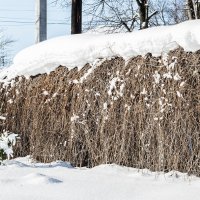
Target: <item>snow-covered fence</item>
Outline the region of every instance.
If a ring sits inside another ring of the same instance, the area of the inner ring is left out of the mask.
[[[145,57],[137,56],[126,63],[121,57],[108,60],[100,60],[92,66],[87,65],[79,71],[75,68],[69,71],[66,67],[60,67],[49,74],[38,75],[30,78],[18,77],[9,84],[0,86],[0,97],[1,115],[7,117],[1,127],[20,134],[21,144],[16,146],[17,156],[23,156],[29,154],[41,161],[46,162],[58,159],[69,161],[76,166],[93,166],[103,163],[113,163],[141,168],[148,168],[152,170],[168,171],[172,169],[200,175],[200,94],[200,52],[193,53],[184,52],[181,48],[159,57],[153,57],[149,53]]]

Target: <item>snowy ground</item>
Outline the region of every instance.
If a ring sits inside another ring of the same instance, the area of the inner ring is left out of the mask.
[[[102,165],[91,169],[81,168],[72,168],[69,164],[62,162],[57,162],[49,164],[33,163],[28,157],[12,160],[7,162],[6,166],[0,166],[0,200],[68,200],[143,200],[198,200],[200,197],[200,178],[187,176],[178,172],[172,172],[165,174],[152,173],[147,170],[141,170],[113,165]]]

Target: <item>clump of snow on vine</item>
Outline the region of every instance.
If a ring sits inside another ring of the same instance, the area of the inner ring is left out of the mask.
[[[11,133],[7,131],[6,131],[1,134],[0,135],[0,164],[1,164],[3,160],[7,159],[11,159],[9,158],[13,157],[13,147],[16,143],[16,142],[18,135],[13,133]]]

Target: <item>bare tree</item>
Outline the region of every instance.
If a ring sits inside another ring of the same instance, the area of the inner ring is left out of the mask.
[[[188,17],[190,20],[196,19],[200,19],[200,1],[198,0],[186,0],[187,11]]]
[[[2,67],[6,66],[10,64],[10,59],[11,61],[9,50],[10,45],[14,42],[13,40],[7,37],[5,37],[3,30],[0,30],[0,67]]]
[[[105,28],[109,31],[113,32],[117,30],[122,30],[126,31],[131,32],[137,27],[144,28],[148,28],[148,23],[150,18],[158,12],[154,12],[150,15],[148,15],[148,0],[97,0],[91,1],[87,0],[83,0],[83,8],[84,6],[83,13],[85,18],[87,18],[87,21],[85,25],[87,29],[93,29],[97,27]],[[73,1],[67,0],[55,0],[54,3],[59,3],[63,6],[73,6]],[[73,7],[72,10],[73,12]]]
[[[71,34],[78,34],[82,32],[82,12],[83,2],[86,0],[52,0],[51,3],[56,5],[58,4],[63,8],[71,8]]]
[[[122,30],[123,29],[125,31],[130,32],[137,26],[138,16],[136,5],[135,5],[133,0],[95,0],[94,2],[90,3],[85,3],[85,7],[84,12],[85,16],[87,16],[88,21],[87,25],[87,29],[93,29],[97,27],[101,27],[102,28],[108,32],[114,32],[118,30]]]
[[[84,21],[83,25],[85,30],[92,29],[97,29],[103,32],[110,32],[108,33],[117,32],[131,32],[135,29],[142,29],[147,28],[152,26],[167,25],[176,24],[184,21],[188,19],[187,9],[184,0],[92,0],[83,0],[83,13]],[[189,4],[191,7],[188,12],[191,10],[191,13],[194,12],[192,15],[192,19],[199,15],[194,13],[198,11],[199,1],[191,0],[186,0],[189,2],[195,2],[196,7],[194,9],[194,3]],[[64,6],[71,6],[71,0],[55,0]]]
[[[175,24],[188,20],[187,13],[186,15],[185,2],[182,0],[155,0],[150,2],[150,9],[154,9],[158,11],[158,14],[152,17],[152,18],[149,23],[151,27],[152,26],[169,25]]]
[[[148,28],[149,24],[149,20],[155,15],[159,12],[157,11],[155,11],[149,15],[149,0],[136,0],[139,10],[140,25],[140,29],[143,29]]]
[[[124,29],[129,32],[133,31],[133,29],[137,28],[141,29],[148,28],[150,19],[155,15],[159,13],[155,10],[150,9],[153,12],[149,12],[149,0],[97,0],[93,3],[88,5],[89,9],[85,12],[92,16],[93,16],[89,27],[91,27],[91,25],[99,25],[99,22],[103,25],[107,27],[111,26],[114,30],[119,29]]]

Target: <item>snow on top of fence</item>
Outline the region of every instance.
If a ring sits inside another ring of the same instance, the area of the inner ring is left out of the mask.
[[[71,69],[75,67],[82,68],[87,63],[94,63],[96,59],[103,58],[110,58],[114,56],[120,56],[127,60],[134,56],[147,54],[149,52],[156,56],[166,53],[180,46],[184,48],[187,51],[195,51],[200,49],[200,20],[194,20],[185,22],[177,25],[156,27],[143,30],[135,31],[131,33],[106,34],[87,34],[63,36],[48,40],[29,47],[23,50],[16,55],[11,66],[2,70],[0,73],[0,81],[4,82],[10,80],[15,77],[23,75],[27,77],[50,72],[60,65],[65,66]]]

